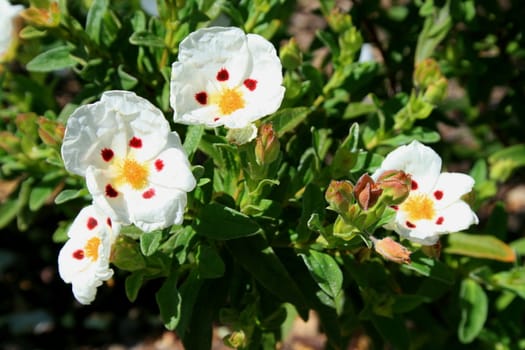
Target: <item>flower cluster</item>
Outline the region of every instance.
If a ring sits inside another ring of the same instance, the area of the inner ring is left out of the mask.
[[[78,107],[68,119],[61,152],[65,167],[69,172],[85,177],[87,187],[94,203],[81,211],[68,231],[69,238],[59,254],[59,269],[62,280],[73,285],[73,294],[80,303],[89,304],[95,297],[97,287],[112,276],[113,272],[109,267],[112,248],[121,225],[134,225],[146,233],[182,223],[187,200],[187,193],[194,189],[196,182],[178,134],[170,131],[169,124],[161,111],[145,99],[127,91],[106,91],[98,102]],[[188,124],[201,124],[208,127],[226,126],[242,143],[252,140],[256,134],[255,121],[278,110],[283,98],[281,64],[271,43],[256,34],[246,34],[237,28],[212,27],[199,30],[189,35],[180,45],[178,62],[173,63],[171,83],[171,104],[175,112],[173,121]]]
[[[471,225],[478,223],[478,218],[467,203],[460,198],[472,190],[474,183],[473,178],[468,175],[460,173],[446,172],[441,173],[442,161],[438,154],[429,147],[423,145],[416,140],[411,143],[400,147],[388,154],[379,168],[373,173],[372,178],[378,179],[386,172],[394,170],[400,170],[408,174],[411,179],[411,189],[408,196],[401,204],[392,206],[396,211],[395,219],[385,227],[393,230],[403,237],[423,245],[431,245],[436,243],[441,235],[466,229]]]

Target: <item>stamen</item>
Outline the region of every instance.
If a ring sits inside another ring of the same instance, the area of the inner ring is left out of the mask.
[[[122,165],[120,177],[124,182],[129,184],[133,189],[138,190],[142,189],[147,186],[149,173],[148,168],[144,165],[141,164],[132,158],[127,158]]]
[[[400,209],[405,212],[406,212],[408,220],[412,222],[425,219],[430,220],[434,218],[435,214],[434,202],[428,195],[424,194],[415,194],[410,196],[401,204]]]
[[[222,115],[228,115],[240,109],[244,108],[245,104],[242,94],[236,89],[232,89],[226,88],[221,93],[218,99],[218,104],[220,111]]]
[[[88,240],[85,246],[85,256],[91,258],[92,262],[98,260],[98,250],[101,242],[99,238],[97,237],[92,237],[92,238]]]

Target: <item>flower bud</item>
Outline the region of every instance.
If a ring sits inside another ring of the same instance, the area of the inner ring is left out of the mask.
[[[433,104],[437,104],[445,97],[447,93],[448,83],[447,79],[445,77],[441,77],[440,79],[429,85],[423,96],[425,100]]]
[[[346,213],[354,199],[352,192],[353,186],[351,182],[344,180],[339,181],[335,180],[332,180],[325,193],[325,198],[331,207],[339,213]]]
[[[271,124],[268,123],[261,126],[259,131],[259,135],[256,140],[255,151],[256,159],[258,164],[261,165],[270,164],[278,158],[280,149],[280,144],[277,136]]]
[[[369,175],[365,173],[360,177],[355,186],[353,190],[354,195],[359,205],[363,210],[367,210],[371,207],[375,205],[382,192],[382,190],[374,181]]]
[[[443,77],[439,65],[436,60],[431,58],[427,58],[420,62],[416,65],[413,78],[415,85],[423,89],[434,83]]]
[[[296,69],[298,67],[302,64],[302,53],[295,39],[293,37],[280,49],[280,59],[284,68],[290,70]]]
[[[411,179],[410,175],[400,170],[387,170],[380,175],[376,183],[383,191],[383,195],[387,201],[387,205],[392,205],[399,204],[405,200],[408,196],[411,188]]]
[[[42,141],[46,144],[50,146],[55,146],[61,144],[62,140],[64,136],[65,128],[62,123],[50,120],[44,117],[39,117],[37,121],[38,127],[38,133]]]
[[[242,347],[246,346],[246,336],[244,332],[245,331],[239,330],[241,331],[235,331],[232,333],[226,336],[223,340],[226,345],[236,349]]]
[[[403,263],[408,265],[411,261],[410,257],[411,251],[399,243],[388,237],[379,240],[373,237],[372,236],[372,240],[374,244],[374,248],[376,252],[386,259],[394,262],[399,264]]]
[[[43,8],[31,7],[21,12],[21,16],[27,21],[31,24],[38,26],[45,27],[56,27],[60,24],[61,15],[58,3],[54,1],[49,4],[48,8]]]

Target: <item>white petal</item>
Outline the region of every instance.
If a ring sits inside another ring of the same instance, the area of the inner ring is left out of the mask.
[[[177,189],[181,191],[188,192],[192,191],[195,187],[196,181],[191,170],[191,166],[182,148],[178,135],[175,132],[171,134],[169,147],[158,156],[155,159],[151,170],[150,181],[156,187],[162,187],[172,189]]]
[[[19,12],[23,10],[23,6],[19,5],[11,5],[7,0],[1,0],[0,3],[0,56],[2,56],[9,48],[14,35],[14,31],[13,18],[17,16]]]
[[[440,174],[440,175],[433,191],[434,196],[436,196],[436,204],[438,208],[443,208],[460,199],[465,194],[470,192],[474,185],[474,179],[468,175],[460,173],[449,173],[445,172]]]
[[[422,144],[417,141],[414,141],[408,145],[401,146],[389,153],[383,161],[380,168],[374,172],[372,178],[377,179],[385,170],[402,170],[411,175],[413,180],[417,181],[418,190],[428,193],[433,189],[440,173],[442,164],[441,159],[435,151],[429,147]]]
[[[462,231],[474,224],[478,224],[479,220],[468,204],[461,200],[459,200],[449,206],[443,210],[439,211],[437,214],[438,217],[443,217],[443,223],[440,225],[436,225],[436,230],[440,230],[440,232],[446,232],[446,233]]]
[[[145,191],[141,192],[137,191],[126,193],[127,199],[129,203],[129,207],[130,217],[133,223],[139,228],[145,232],[150,232],[158,229],[162,229],[174,224],[182,224],[187,198],[186,192],[174,189],[170,189],[153,186],[146,191],[154,190],[154,195],[146,199],[143,195]]]

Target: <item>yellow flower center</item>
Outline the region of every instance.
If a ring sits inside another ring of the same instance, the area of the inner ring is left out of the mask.
[[[244,107],[245,105],[245,101],[241,93],[236,89],[224,88],[220,94],[217,99],[217,103],[219,107],[220,111],[222,115],[228,115]]]
[[[97,237],[91,237],[87,242],[84,249],[85,255],[86,257],[91,258],[92,262],[98,260],[98,250],[101,242],[99,238]]]
[[[436,214],[433,201],[430,197],[425,194],[412,194],[400,205],[400,210],[406,212],[408,221],[416,221],[424,219],[429,220],[434,218]]]
[[[149,170],[145,165],[141,164],[132,158],[126,158],[123,163],[120,170],[120,181],[127,183],[135,190],[140,190],[146,187],[148,183]]]

